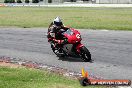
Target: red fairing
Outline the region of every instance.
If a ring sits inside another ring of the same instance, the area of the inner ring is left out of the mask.
[[[81,41],[82,40],[81,37],[80,32],[78,32],[78,31],[73,29],[73,28],[69,29],[74,33],[71,35],[70,35],[66,33],[63,35],[68,38],[68,43],[73,44],[74,44]]]
[[[80,53],[80,48],[84,46],[83,44],[79,43],[76,47],[78,53]]]
[[[80,48],[84,46],[82,43],[81,45],[81,41],[82,39],[79,31],[72,28],[68,31],[69,32],[64,33],[64,36],[68,39],[68,43],[71,44],[76,44],[76,49],[79,54],[80,52]]]

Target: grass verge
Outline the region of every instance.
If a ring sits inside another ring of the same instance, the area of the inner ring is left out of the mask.
[[[132,30],[132,8],[106,8],[102,7],[94,8],[74,8],[76,7],[71,8],[63,7],[59,8],[47,7],[0,7],[0,26],[9,26],[28,27],[48,27],[48,26],[53,19],[57,16],[60,16],[63,20],[65,25],[68,25],[75,28],[89,29],[103,29],[122,30]]]
[[[44,71],[36,69],[20,68],[15,68],[5,67],[1,66],[0,69],[0,88],[84,88],[78,83],[80,82],[76,80],[72,80],[56,74],[48,72],[49,71]],[[102,86],[89,86],[85,88],[103,88],[101,87],[106,88]]]

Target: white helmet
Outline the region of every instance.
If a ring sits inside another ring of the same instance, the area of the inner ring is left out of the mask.
[[[54,25],[58,26],[62,26],[63,24],[60,18],[58,17],[56,17],[53,22]]]

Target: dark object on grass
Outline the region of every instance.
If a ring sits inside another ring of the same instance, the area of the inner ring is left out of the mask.
[[[90,85],[90,80],[88,78],[84,77],[79,80],[81,85],[84,86]]]
[[[39,0],[32,0],[32,3],[39,3]]]
[[[5,0],[4,3],[15,3],[15,0]]]
[[[4,3],[9,3],[9,0],[4,0]]]
[[[22,1],[21,0],[17,0],[17,3],[22,3]]]
[[[52,3],[52,0],[48,0],[48,3]]]
[[[29,0],[25,0],[25,3],[29,3]]]

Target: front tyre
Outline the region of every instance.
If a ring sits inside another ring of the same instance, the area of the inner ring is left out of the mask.
[[[83,61],[88,62],[92,61],[91,60],[91,55],[88,49],[84,46],[80,48],[80,55]]]

